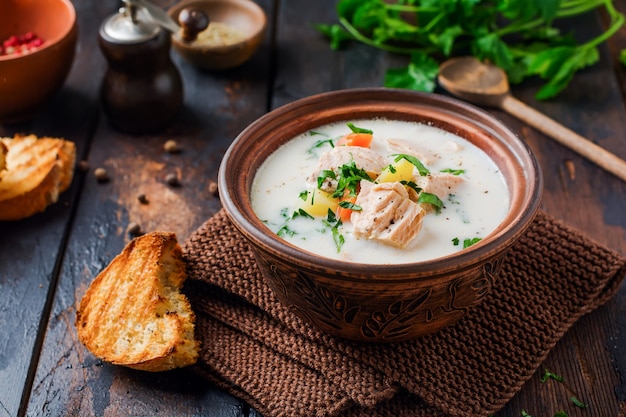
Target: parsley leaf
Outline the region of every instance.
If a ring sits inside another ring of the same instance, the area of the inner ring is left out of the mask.
[[[339,169],[339,175],[337,178],[338,182],[337,189],[332,196],[335,198],[343,197],[347,189],[349,196],[356,196],[358,185],[362,179],[363,180],[372,181],[367,172],[362,169],[357,167],[354,161],[351,161],[350,163],[342,165]]]
[[[553,379],[559,382],[563,382],[564,380],[564,378],[562,376],[555,374],[551,372],[547,369],[545,369],[544,374],[541,379],[542,384],[543,383],[545,382],[549,379]]]
[[[342,201],[338,203],[339,207],[340,207],[352,210],[353,211],[361,211],[362,209],[363,208],[359,205],[352,203],[348,201]]]
[[[491,61],[505,71],[512,83],[518,83],[529,77],[539,76],[547,80],[535,96],[539,99],[554,97],[570,83],[576,72],[599,61],[597,46],[613,36],[624,24],[624,15],[615,8],[612,0],[505,0],[501,1],[479,0],[416,0],[393,2],[378,0],[339,0],[336,8],[338,23],[333,25],[317,25],[316,29],[329,38],[331,48],[338,49],[350,39],[375,48],[409,57],[406,68],[388,68],[384,81],[385,87],[402,88],[431,92],[435,89],[439,62],[450,56],[466,54],[468,50],[478,59]],[[559,31],[556,21],[587,13],[602,8],[610,20],[604,32],[585,42],[573,41],[581,36],[572,33],[568,43]],[[626,51],[622,59],[626,66]],[[556,70],[542,71],[548,67]]]
[[[482,240],[482,238],[476,237],[474,238],[472,238],[464,239],[463,243],[463,247],[464,249],[469,247],[477,243]]]
[[[428,203],[434,206],[435,208],[436,213],[439,213],[443,207],[443,203],[439,197],[434,194],[425,192],[421,192],[419,195],[418,199],[418,203]]]
[[[357,127],[352,123],[350,122],[346,124],[351,130],[354,133],[362,133],[373,134],[373,131],[369,129]]]
[[[341,248],[345,242],[344,236],[339,232],[339,228],[342,224],[341,219],[338,219],[334,212],[329,209],[328,211],[327,218],[323,222],[326,226],[330,227],[333,239],[337,249],[337,252],[340,252]]]
[[[457,169],[445,168],[447,169],[443,169],[439,172],[445,173],[449,173],[456,176],[466,173],[464,169]]]
[[[427,92],[434,92],[436,85],[436,80],[439,65],[434,59],[421,52],[414,52],[407,67],[401,68],[393,68],[387,70],[384,80],[384,86],[390,88],[401,88]]]
[[[405,154],[397,154],[394,160],[394,162],[397,162],[403,159],[407,160],[409,162],[417,168],[419,173],[421,176],[425,176],[430,174],[430,171],[423,165],[421,161],[415,157],[411,155]]]

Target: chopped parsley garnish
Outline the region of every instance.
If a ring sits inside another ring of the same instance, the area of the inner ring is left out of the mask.
[[[436,213],[439,213],[443,207],[443,203],[439,197],[434,194],[425,192],[421,192],[419,195],[418,199],[418,203],[428,203],[434,206],[435,208]]]
[[[521,410],[521,417],[533,417],[524,410]]]
[[[279,229],[276,234],[281,237],[288,236],[289,236],[293,237],[297,232],[293,230],[285,223]]]
[[[430,171],[423,165],[421,161],[414,156],[406,154],[396,154],[395,157],[394,162],[397,162],[403,159],[407,160],[409,162],[416,167],[418,171],[421,176],[426,176],[430,174]]]
[[[326,144],[330,144],[329,145],[334,148],[334,143],[332,139],[321,139],[317,141],[307,150],[308,155],[309,154],[313,154],[315,149],[316,149],[320,148]]]
[[[580,408],[587,408],[587,405],[583,403],[574,396],[573,395],[570,399],[571,402],[576,406]]]
[[[299,198],[304,201],[306,201],[308,197],[308,193],[309,194],[307,190],[305,190],[299,193]]]
[[[373,134],[373,131],[369,129],[357,127],[352,123],[350,122],[346,124],[351,130],[354,133],[362,133]]]
[[[341,248],[345,242],[344,236],[339,232],[339,228],[342,224],[341,219],[338,219],[334,212],[329,208],[327,218],[322,222],[327,226],[331,228],[331,232],[338,252],[342,249]]]
[[[564,378],[562,376],[555,374],[551,372],[547,369],[546,368],[543,377],[542,375],[541,382],[543,383],[547,381],[549,379],[553,379],[559,382],[563,382],[564,380]]]
[[[439,172],[445,173],[449,173],[456,176],[466,173],[464,169],[455,169],[447,168],[442,170]]]
[[[567,413],[564,411],[560,411],[558,412],[553,416],[556,417],[568,417]]]
[[[344,209],[349,209],[355,211],[361,211],[362,209],[362,207],[356,204],[352,203],[348,201],[342,201],[338,203],[339,207],[346,208]]]
[[[483,239],[481,238],[478,237],[474,238],[467,238],[463,240],[463,249],[465,249],[477,243]],[[460,240],[457,236],[451,240],[454,246],[458,246],[460,244]]]
[[[289,217],[289,208],[285,207],[286,208],[281,209],[280,213],[281,217],[288,219]]]
[[[399,182],[402,184],[412,189],[418,194],[423,190],[413,181],[407,181],[403,180]]]
[[[313,219],[315,218],[303,209],[301,208],[295,211],[294,211],[291,217],[293,219],[300,216],[311,219]]]
[[[391,163],[389,166],[388,164],[387,170],[388,168],[389,172],[393,174],[397,172],[397,170]]]
[[[302,208],[293,211],[291,215],[288,215],[288,208],[283,208],[279,214],[286,219],[282,225],[278,230],[276,234],[281,237],[288,236],[292,237],[298,233],[289,227],[288,222],[298,217],[302,217],[310,219],[314,219],[315,218]]]
[[[353,160],[349,164],[345,164],[339,167],[339,173],[337,189],[332,195],[335,199],[343,196],[347,189],[350,196],[357,196],[357,187],[361,180],[373,181],[363,169],[357,167]],[[319,178],[318,183],[319,185]]]
[[[322,186],[325,181],[330,178],[334,180],[338,178],[337,177],[336,173],[332,170],[323,170],[320,175],[317,179],[317,185],[320,190]]]
[[[469,247],[477,243],[482,240],[482,238],[476,237],[477,238],[465,239],[464,239],[463,243],[463,247],[464,249]]]

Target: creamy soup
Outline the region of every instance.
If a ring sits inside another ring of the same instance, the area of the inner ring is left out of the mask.
[[[294,138],[275,151],[260,167],[254,179],[251,194],[252,206],[256,214],[275,233],[300,248],[326,257],[348,261],[375,264],[408,263],[434,259],[459,251],[487,236],[503,219],[509,209],[509,194],[504,180],[495,163],[481,150],[463,138],[433,126],[410,122],[376,119],[372,120],[356,120],[323,126]],[[359,141],[369,135],[371,140],[369,145]]]

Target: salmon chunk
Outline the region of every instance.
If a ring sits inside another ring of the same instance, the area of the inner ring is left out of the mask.
[[[371,149],[357,146],[337,146],[331,150],[323,153],[319,159],[318,164],[313,172],[307,177],[307,182],[311,185],[317,186],[317,180],[322,174],[323,170],[331,170],[338,174],[338,168],[353,161],[358,168],[362,169],[371,176],[377,176],[388,163],[384,157]],[[329,192],[334,192],[337,187],[337,181],[327,178],[320,188],[324,191]]]
[[[425,211],[422,207],[409,199],[409,194],[404,186],[398,182],[392,182],[377,184],[366,181],[360,181],[360,191],[356,200],[355,204],[361,207],[361,211],[354,211],[351,216],[351,220],[355,237],[359,238],[374,239],[386,244],[402,248],[406,247],[418,234],[421,229],[422,221]]]
[[[450,174],[450,173],[433,172],[428,175],[414,178],[416,185],[425,192],[437,195],[442,200],[455,192],[457,186],[464,181],[464,178],[457,175]]]
[[[388,147],[390,150],[398,154],[405,154],[413,156],[417,158],[421,162],[426,165],[432,164],[438,157],[434,155],[429,151],[425,149],[421,149],[414,144],[406,140],[398,139],[388,139],[387,141]]]

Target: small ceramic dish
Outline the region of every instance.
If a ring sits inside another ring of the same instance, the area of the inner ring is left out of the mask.
[[[256,3],[250,0],[185,0],[170,8],[167,13],[174,21],[178,21],[181,10],[188,8],[201,10],[206,14],[209,20],[209,27],[199,34],[197,39],[191,42],[182,41],[180,34],[173,34],[172,39],[173,47],[183,58],[198,68],[205,70],[223,70],[239,66],[248,60],[257,50],[262,42],[267,22],[265,13]]]
[[[0,43],[12,36],[20,36],[31,32],[44,42],[29,52],[4,54],[0,56],[0,123],[10,123],[23,121],[33,117],[45,102],[63,85],[73,63],[77,38],[76,13],[70,0],[1,0],[0,5]]]
[[[458,321],[473,307],[484,299],[496,281],[506,253],[530,225],[539,209],[542,191],[542,175],[536,160],[527,145],[509,129],[490,114],[469,104],[440,95],[380,88],[370,88],[329,92],[299,100],[272,111],[251,124],[237,137],[224,156],[219,172],[220,199],[233,223],[250,243],[260,270],[278,299],[304,320],[333,335],[359,341],[384,342],[407,340],[435,332]],[[333,259],[303,250],[278,236],[255,214],[251,201],[252,183],[261,164],[280,146],[295,137],[331,123],[375,118],[422,123],[434,126],[464,138],[482,150],[497,165],[509,192],[509,205],[502,221],[477,244],[449,255],[425,261],[395,264],[365,264]]]

